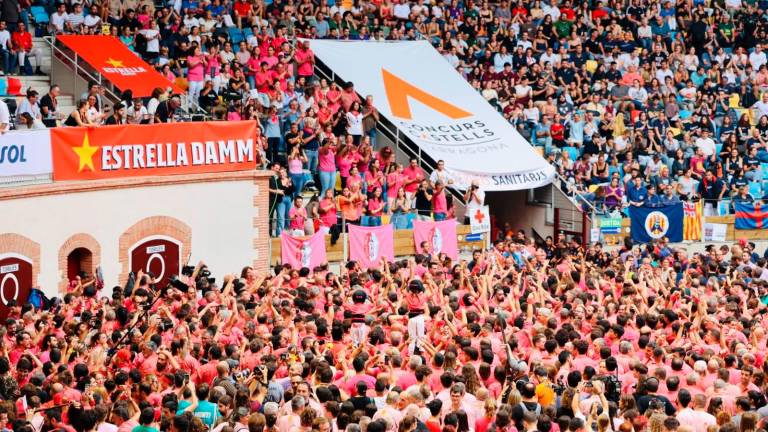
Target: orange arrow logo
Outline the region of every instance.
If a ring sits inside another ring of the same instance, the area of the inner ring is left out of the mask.
[[[452,119],[459,119],[473,115],[472,114],[457,107],[418,88],[396,76],[382,68],[382,77],[387,97],[393,116],[406,119],[412,119],[412,116],[408,97],[412,98]]]

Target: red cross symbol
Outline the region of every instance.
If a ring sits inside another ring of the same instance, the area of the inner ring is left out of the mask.
[[[475,214],[474,217],[480,225],[481,224],[482,224],[485,216],[483,212],[482,212],[478,209]]]

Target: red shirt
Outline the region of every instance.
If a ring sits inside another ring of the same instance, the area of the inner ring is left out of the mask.
[[[402,174],[406,180],[419,180],[409,184],[404,187],[405,192],[413,193],[418,189],[420,181],[424,179],[424,175],[421,168],[417,167],[413,168],[410,165],[404,169]]]
[[[12,35],[12,44],[14,48],[19,49],[30,50],[32,47],[32,38],[31,33],[27,32],[14,32]]]

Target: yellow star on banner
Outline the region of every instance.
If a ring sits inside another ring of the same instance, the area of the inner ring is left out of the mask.
[[[98,151],[98,147],[90,146],[88,133],[86,133],[83,140],[81,147],[73,147],[72,150],[78,155],[79,159],[79,165],[78,172],[82,172],[85,167],[88,167],[91,171],[95,171],[93,160],[93,155]]]
[[[110,64],[113,67],[124,67],[123,62],[124,61],[119,60],[115,60],[110,57],[108,61],[106,63]]]

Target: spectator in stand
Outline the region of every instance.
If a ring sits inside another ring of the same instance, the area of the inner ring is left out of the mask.
[[[60,88],[56,83],[50,86],[49,92],[44,95],[40,100],[39,103],[41,114],[43,119],[57,119],[61,116],[58,110],[58,97],[60,94]]]
[[[13,44],[11,32],[7,29],[7,24],[4,20],[0,20],[0,55],[2,58],[3,74],[11,74],[15,66],[16,58],[15,50]]]
[[[33,73],[31,58],[34,58],[34,73],[41,76],[43,73],[41,69],[42,55],[40,49],[33,46],[31,33],[28,32],[25,24],[20,22],[16,31],[12,33],[12,45],[18,59],[19,67],[23,74],[30,75]]]
[[[88,115],[88,101],[84,100],[80,100],[77,104],[76,108],[67,118],[63,125],[72,127],[77,126],[97,126],[97,124],[93,124],[90,119]]]

